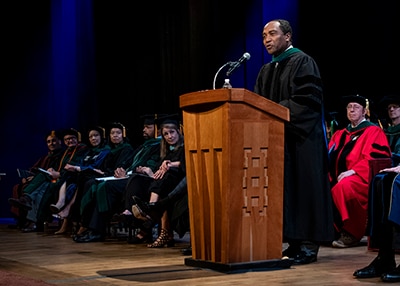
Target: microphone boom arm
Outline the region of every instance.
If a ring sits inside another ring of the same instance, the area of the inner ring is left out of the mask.
[[[219,73],[222,69],[228,65],[232,66],[232,65],[236,63],[237,62],[229,62],[225,63],[223,66],[222,65],[216,73],[214,77],[213,83],[213,87],[214,91],[216,89],[215,87],[216,79]]]

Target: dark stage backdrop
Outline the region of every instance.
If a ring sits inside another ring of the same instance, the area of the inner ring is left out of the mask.
[[[135,1],[127,0],[115,1],[63,0],[20,1],[1,1],[0,8],[2,55],[1,65],[2,73],[0,119],[2,138],[0,142],[0,171],[7,174],[0,182],[0,217],[11,217],[7,200],[11,195],[11,188],[18,181],[16,168],[29,168],[46,150],[44,136],[49,130],[73,127],[85,134],[88,125],[99,124],[107,127],[110,122],[118,121],[126,125],[131,144],[135,146],[141,143],[141,115],[151,113],[179,113],[179,96],[185,93],[212,88],[215,74],[226,62],[238,60],[246,51],[252,55],[250,59],[230,76],[232,86],[252,90],[260,66],[271,59],[262,44],[261,32],[265,23],[272,18],[285,18],[291,21],[294,29],[294,44],[315,58],[320,67],[324,82],[327,111],[344,111],[339,104],[340,97],[352,93],[363,95],[375,102],[386,93],[396,88],[397,73],[392,72],[399,64],[394,43],[397,33],[395,20],[399,16],[393,1],[362,1],[349,7],[347,1],[311,1],[279,0],[238,1],[218,0]],[[216,88],[222,86],[226,69],[220,72],[216,81]]]

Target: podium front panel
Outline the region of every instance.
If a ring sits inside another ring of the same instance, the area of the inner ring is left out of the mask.
[[[222,263],[234,263],[281,259],[282,249],[283,172],[284,121],[254,106],[238,101],[225,101],[220,103],[204,104],[183,108],[183,115],[190,218],[190,230],[193,259]]]

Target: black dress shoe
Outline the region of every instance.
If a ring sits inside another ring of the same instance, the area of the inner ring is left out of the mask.
[[[391,271],[386,273],[382,274],[381,279],[383,282],[400,282],[400,264],[398,267]]]
[[[90,231],[91,230],[87,229],[86,230],[79,234],[75,233],[77,234],[72,235],[72,238],[75,242],[82,237],[87,235]]]
[[[104,236],[100,234],[98,234],[93,231],[88,231],[85,235],[77,236],[74,239],[74,241],[80,243],[97,242],[104,241]]]
[[[390,259],[382,259],[382,257],[378,256],[369,264],[369,265],[361,269],[357,270],[352,275],[358,278],[364,278],[381,277],[383,273],[388,273],[393,270],[395,269],[396,265],[394,258]]]
[[[32,232],[36,232],[37,231],[37,227],[35,223],[30,223],[27,227],[22,229],[21,232],[26,233]]]
[[[309,255],[305,252],[303,251],[301,251],[293,257],[294,261],[293,265],[294,264],[296,265],[300,265],[312,263],[317,261],[317,255]]]
[[[289,247],[282,252],[282,257],[286,257],[285,256],[290,258],[294,258],[296,255],[300,253],[300,247],[289,246]]]

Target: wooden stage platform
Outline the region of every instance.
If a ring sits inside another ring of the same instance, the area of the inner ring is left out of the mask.
[[[39,279],[51,284],[68,286],[73,285],[172,285],[276,285],[366,285],[385,284],[377,278],[358,280],[352,276],[354,270],[365,266],[376,256],[376,252],[368,251],[365,239],[361,246],[345,249],[337,249],[327,246],[321,247],[317,262],[307,265],[298,266],[294,265],[286,269],[249,269],[243,272],[227,274],[212,270],[184,265],[186,256],[181,255],[180,249],[188,246],[190,237],[189,232],[181,239],[177,238],[175,247],[156,249],[147,248],[146,245],[133,245],[126,242],[127,233],[122,230],[115,236],[103,242],[87,243],[75,243],[69,235],[54,235],[54,229],[50,229],[45,233],[22,233],[18,230],[7,225],[0,225],[0,270],[14,272],[27,277]]]

